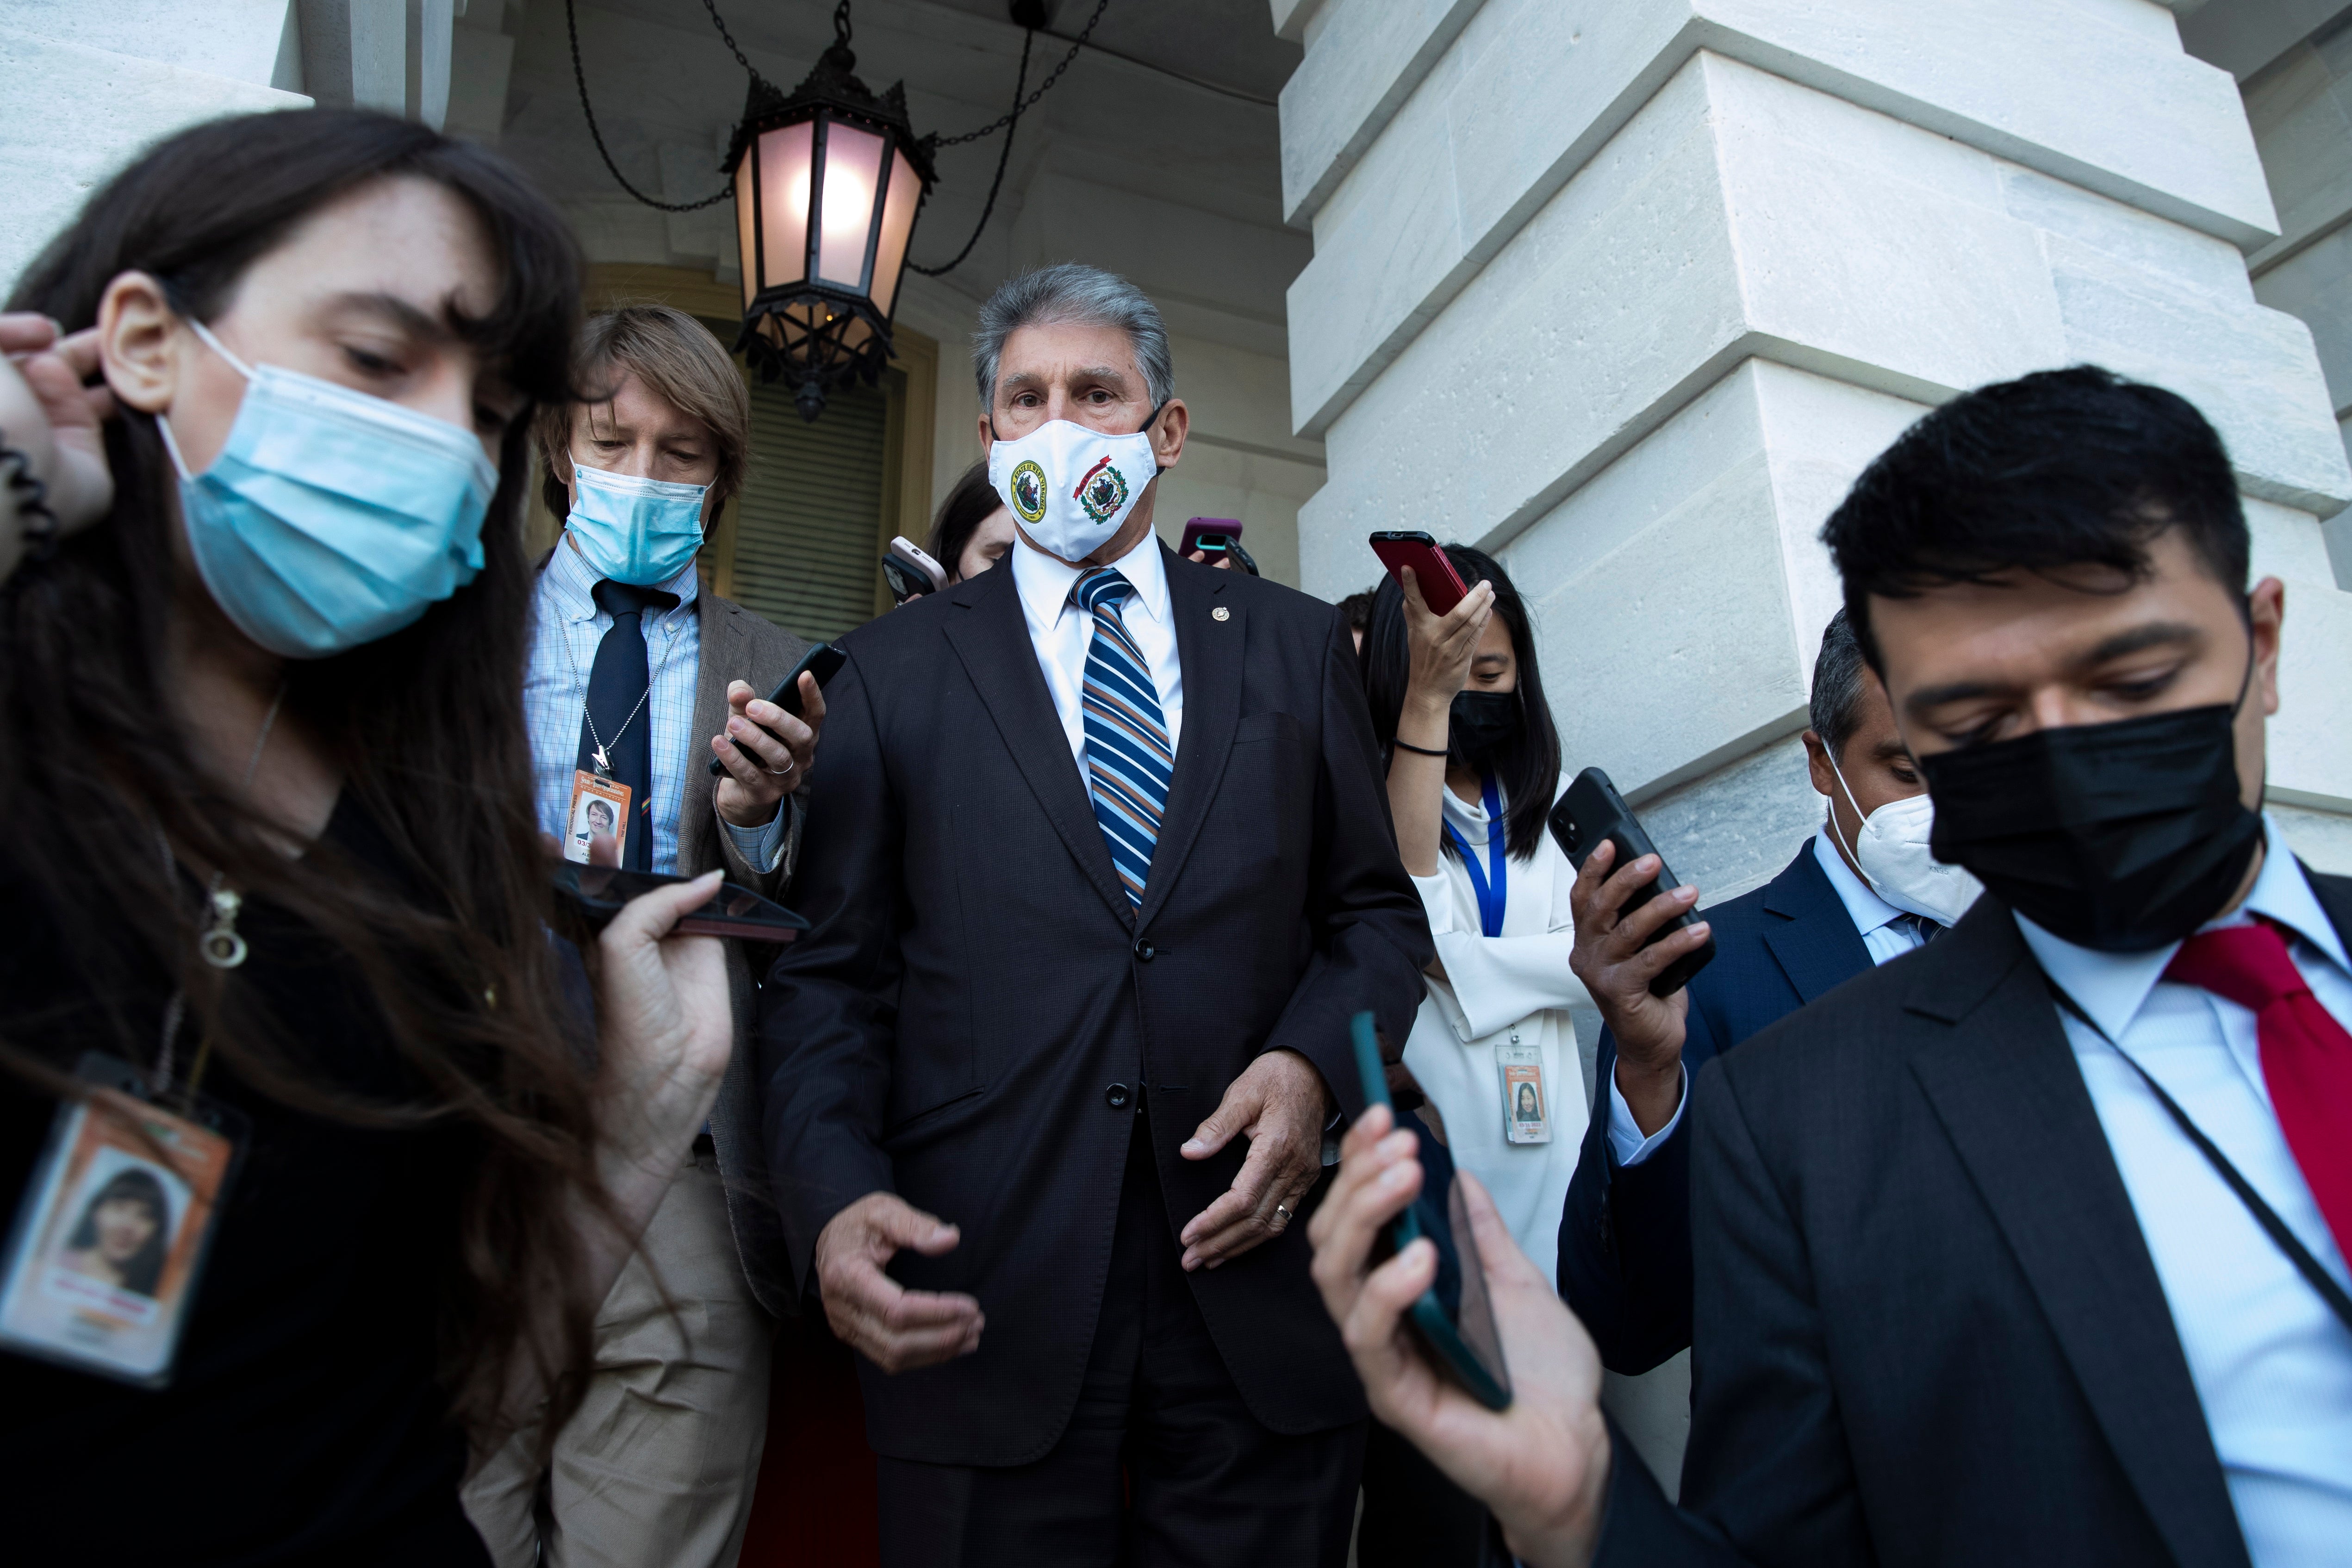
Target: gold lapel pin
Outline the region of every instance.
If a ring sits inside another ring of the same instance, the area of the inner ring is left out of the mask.
[[[1220,622],[1224,622],[1230,620],[1231,611],[1227,606],[1215,606],[1212,611],[1212,619]]]

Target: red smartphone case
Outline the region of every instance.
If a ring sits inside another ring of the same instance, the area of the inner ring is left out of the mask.
[[[1401,568],[1412,567],[1425,603],[1433,613],[1442,616],[1452,611],[1467,594],[1468,588],[1441,548],[1424,532],[1399,532],[1373,533],[1369,542],[1389,573],[1402,583]]]

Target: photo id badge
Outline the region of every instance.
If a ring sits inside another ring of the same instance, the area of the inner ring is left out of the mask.
[[[91,1052],[79,1062],[76,1076],[90,1086],[87,1098],[60,1103],[45,1152],[35,1166],[0,1265],[0,1347],[147,1388],[165,1386],[243,1138],[244,1121],[235,1111],[201,1100],[176,1110],[152,1101],[138,1068]]]
[[[1514,1030],[1508,1043],[1498,1043],[1495,1048],[1504,1102],[1506,1140],[1512,1144],[1540,1144],[1551,1142],[1547,1095],[1539,1048],[1521,1043],[1518,1032]]]
[[[569,810],[563,847],[565,858],[582,864],[590,863],[591,835],[604,832],[614,837],[616,858],[624,848],[630,826],[631,787],[587,770],[575,770],[574,785]]]

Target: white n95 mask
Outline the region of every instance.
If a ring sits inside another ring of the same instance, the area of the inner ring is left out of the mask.
[[[1889,802],[1866,816],[1848,852],[1874,892],[1887,903],[1949,927],[1957,922],[1984,889],[1980,881],[1964,868],[1936,860],[1928,848],[1935,813],[1930,796],[1925,794]],[[1857,816],[1863,815],[1832,755],[1832,767]],[[1829,815],[1830,826],[1843,846],[1845,842],[1832,810]]]
[[[989,480],[1032,543],[1052,554],[1074,563],[1092,554],[1117,533],[1159,468],[1148,434],[1107,435],[1066,420],[1054,420],[1017,440],[993,442],[989,461]]]

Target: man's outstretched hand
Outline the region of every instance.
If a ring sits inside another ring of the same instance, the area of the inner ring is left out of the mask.
[[[894,1194],[875,1191],[844,1208],[822,1229],[814,1251],[814,1266],[827,1318],[835,1336],[890,1374],[945,1362],[977,1350],[985,1321],[978,1302],[971,1295],[908,1290],[885,1272],[888,1261],[904,1247],[934,1258],[955,1248],[961,1230],[915,1208]]]
[[[1346,1134],[1335,1184],[1310,1222],[1314,1279],[1350,1353],[1375,1416],[1405,1437],[1496,1516],[1513,1554],[1532,1568],[1585,1568],[1597,1541],[1612,1459],[1611,1443],[1599,1407],[1601,1366],[1591,1337],[1517,1246],[1481,1185],[1465,1173],[1458,1173],[1513,1389],[1513,1402],[1504,1412],[1490,1411],[1438,1373],[1406,1332],[1402,1316],[1436,1277],[1436,1248],[1425,1237],[1375,1268],[1367,1268],[1375,1237],[1418,1194],[1423,1177],[1412,1134],[1395,1129],[1389,1108],[1372,1105]]]
[[[1219,1106],[1179,1151],[1188,1160],[1209,1159],[1238,1135],[1250,1139],[1248,1153],[1229,1189],[1185,1225],[1181,1236],[1183,1268],[1213,1268],[1282,1234],[1321,1174],[1322,1131],[1334,1109],[1319,1070],[1301,1054],[1279,1047],[1263,1054],[1229,1087]]]

